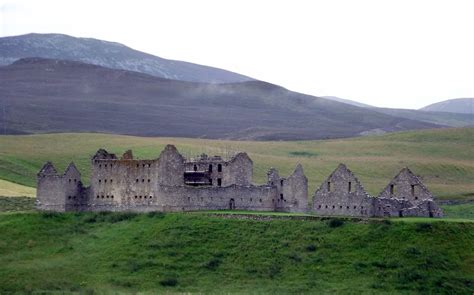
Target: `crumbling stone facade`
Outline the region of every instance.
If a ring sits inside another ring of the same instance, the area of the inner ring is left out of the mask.
[[[375,216],[397,216],[401,217],[406,216],[416,216],[439,217],[443,215],[442,211],[433,200],[433,196],[421,181],[411,170],[406,167],[401,170],[390,182],[381,193],[380,193],[375,206]]]
[[[81,183],[81,175],[73,163],[69,165],[64,174],[60,175],[50,162],[46,163],[38,174],[37,199],[37,208],[42,210],[61,211],[130,211],[137,212],[160,211],[227,210],[279,211],[286,212],[310,212],[321,215],[376,217],[393,216],[420,216],[441,217],[442,213],[433,200],[433,196],[413,173],[406,168],[393,179],[377,199],[366,193],[360,182],[348,168],[342,164],[331,174],[315,193],[310,206],[308,204],[308,182],[301,165],[297,165],[293,173],[286,178],[280,177],[278,171],[272,168],[267,172],[267,183],[262,185],[253,184],[253,163],[246,153],[239,153],[227,161],[218,156],[210,157],[204,154],[196,158],[187,159],[180,154],[174,146],[167,145],[156,160],[135,160],[132,151],[127,151],[119,158],[103,149],[98,150],[92,158],[92,169],[90,186],[86,187]]]
[[[133,211],[137,212],[158,211],[223,210],[225,209],[269,211],[304,212],[308,211],[307,194],[307,180],[299,164],[294,173],[287,178],[273,178],[263,185],[252,184],[253,172],[253,163],[246,153],[239,153],[227,161],[218,156],[210,157],[203,155],[195,159],[185,159],[174,146],[168,144],[157,159],[149,160],[135,160],[131,151],[127,151],[120,158],[100,148],[92,158],[92,170],[90,187],[83,187],[80,174],[72,163],[63,175],[59,175],[51,163],[47,162],[38,174],[37,207],[42,210],[63,211]]]
[[[320,187],[315,193],[313,200],[313,211],[321,215],[360,216],[369,217],[373,215],[374,198],[369,195],[355,176],[344,164],[340,164],[335,171],[331,173],[329,177],[322,183]]]
[[[402,169],[390,182],[377,198],[368,194],[355,176],[344,164],[340,164],[337,168],[325,181],[315,193],[313,197],[312,208],[315,213],[320,215],[341,216],[380,217],[405,217],[409,216],[420,217],[443,217],[442,210],[435,204],[433,196],[423,184],[420,179],[407,168]]]

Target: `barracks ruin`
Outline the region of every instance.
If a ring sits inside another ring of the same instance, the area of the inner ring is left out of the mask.
[[[442,211],[435,203],[432,195],[416,175],[407,168],[402,169],[377,197],[369,195],[355,176],[345,165],[341,164],[320,186],[308,203],[308,181],[300,164],[289,177],[281,177],[275,169],[269,169],[267,183],[262,185],[253,184],[253,162],[246,153],[239,153],[228,160],[218,156],[210,157],[204,154],[197,158],[187,159],[182,156],[173,145],[167,145],[156,160],[135,160],[131,151],[126,151],[120,159],[115,155],[101,149],[92,157],[92,169],[90,186],[86,187],[81,183],[81,174],[72,162],[63,174],[59,174],[50,162],[46,163],[38,174],[37,197],[37,208],[41,210],[60,211],[131,211],[138,212],[161,211],[224,210],[242,210],[300,212],[329,216],[385,217],[423,216],[428,217],[442,217]]]

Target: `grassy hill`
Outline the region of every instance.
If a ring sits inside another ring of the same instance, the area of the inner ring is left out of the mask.
[[[388,135],[336,140],[280,142],[225,141],[177,138],[148,138],[102,134],[58,134],[15,136],[0,136],[0,179],[34,187],[36,183],[36,174],[45,161],[52,161],[62,172],[70,161],[74,161],[79,168],[87,184],[90,171],[90,158],[96,150],[103,147],[112,152],[121,154],[128,149],[132,149],[136,157],[143,158],[156,158],[167,143],[175,144],[183,154],[198,154],[204,152],[211,154],[221,154],[231,150],[248,151],[254,162],[254,182],[265,183],[267,170],[272,166],[280,170],[280,175],[289,175],[298,163],[302,163],[309,182],[311,195],[340,162],[345,163],[354,171],[370,194],[376,195],[402,167],[408,166],[417,174],[421,175],[428,188],[436,194],[439,199],[474,199],[474,154],[472,150],[474,143],[474,128],[458,128],[456,129],[443,129],[396,133]]]
[[[312,220],[297,220],[276,218],[264,221],[219,218],[202,214],[101,214],[91,213],[73,214],[29,213],[25,214],[0,214],[0,293],[40,291],[57,292],[150,292],[287,293],[446,293],[471,294],[474,290],[474,223],[362,221],[334,219]]]

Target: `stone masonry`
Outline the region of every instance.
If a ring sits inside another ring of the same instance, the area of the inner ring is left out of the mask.
[[[407,168],[403,169],[388,185],[378,198],[368,195],[359,181],[345,165],[341,164],[326,180],[314,194],[311,205],[308,204],[308,180],[304,174],[302,166],[298,165],[292,174],[285,178],[280,177],[277,170],[272,168],[267,173],[267,183],[262,185],[253,184],[253,163],[246,153],[239,153],[229,160],[216,156],[210,157],[204,154],[196,158],[186,160],[173,145],[167,145],[156,160],[135,160],[132,151],[127,151],[119,158],[103,149],[98,150],[92,158],[91,186],[85,187],[81,181],[81,175],[72,162],[63,174],[59,174],[50,161],[46,163],[38,174],[37,199],[37,208],[41,210],[60,211],[126,211],[139,212],[162,211],[225,210],[239,210],[301,212],[313,213],[320,215],[376,217],[393,216],[418,216],[441,217],[442,212],[433,200],[433,196],[415,175]]]

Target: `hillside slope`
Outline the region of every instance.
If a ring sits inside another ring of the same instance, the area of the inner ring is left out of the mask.
[[[474,271],[472,264],[474,257],[474,223],[367,221],[359,223],[355,221],[336,222],[329,220],[293,220],[281,219],[261,221],[217,218],[200,214],[156,214],[78,213],[74,214],[31,213],[27,214],[0,214],[0,293],[95,293],[161,293],[174,292],[185,293],[302,294],[337,293],[372,294],[423,293],[470,294],[474,292]]]
[[[228,84],[205,84],[163,79],[135,72],[111,69],[93,65],[69,61],[31,58],[20,60],[9,66],[0,67],[0,101],[5,109],[5,118],[0,119],[1,129],[9,133],[84,132],[90,131],[148,136],[165,136],[273,140],[312,139],[349,137],[381,130],[386,132],[412,129],[435,128],[441,126],[414,120],[397,118],[369,110],[333,101],[292,92],[278,86],[258,81]]]
[[[375,108],[372,106],[367,104],[361,103],[357,101],[341,98],[334,96],[322,96],[322,98],[323,98],[340,102],[356,106],[366,108]]]
[[[122,44],[89,38],[78,38],[61,34],[29,34],[17,36],[0,38],[0,65],[7,65],[21,58],[37,57],[78,61],[112,68],[142,72],[158,77],[186,81],[214,83],[226,83],[248,81],[253,79],[236,73],[216,68],[180,61],[165,59],[132,49]]]
[[[454,113],[470,114],[472,116],[474,113],[474,98],[459,98],[457,99],[452,99],[443,101],[429,105],[420,109],[420,110],[425,111],[447,112]]]
[[[310,141],[276,141],[270,142],[206,140],[202,139],[138,137],[103,134],[54,134],[19,136],[0,136],[0,178],[29,186],[36,186],[36,174],[46,161],[52,161],[61,173],[73,160],[81,172],[83,182],[89,183],[91,158],[100,147],[114,153],[121,154],[128,149],[132,149],[135,157],[142,159],[156,159],[166,144],[174,144],[182,154],[190,156],[204,153],[225,156],[227,152],[246,151],[254,162],[254,182],[260,184],[267,182],[267,172],[270,167],[276,168],[283,177],[291,174],[297,164],[301,162],[308,180],[310,197],[329,174],[341,163],[345,163],[356,175],[370,194],[377,195],[403,167],[408,166],[418,175],[439,200],[474,200],[474,154],[471,149],[474,144],[474,128],[460,128],[458,129],[442,129],[395,133],[379,136],[332,140]]]
[[[463,112],[454,112],[446,111],[444,107],[437,107],[436,104],[431,108],[424,110],[424,109],[417,110],[411,109],[406,109],[386,108],[376,107],[355,101],[332,96],[322,96],[324,98],[360,107],[367,108],[385,114],[396,117],[425,122],[435,124],[444,125],[452,127],[457,127],[474,126],[474,118],[472,110],[472,106],[465,104],[456,106],[456,110],[462,107],[466,107]],[[454,101],[452,106],[454,107]]]
[[[389,115],[397,117],[402,118],[421,121],[434,124],[445,125],[453,127],[459,127],[474,126],[474,115],[465,113],[457,113],[441,111],[429,111],[406,109],[380,108],[373,108],[372,110]]]

